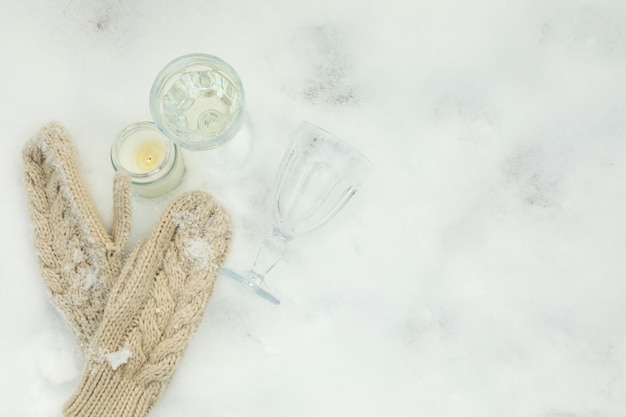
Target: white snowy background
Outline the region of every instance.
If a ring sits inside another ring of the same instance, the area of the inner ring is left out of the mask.
[[[38,269],[22,176],[21,149],[46,121],[58,120],[72,133],[85,178],[104,221],[110,225],[112,171],[108,154],[113,137],[129,122],[149,119],[148,94],[155,75],[170,59],[191,52],[206,52],[223,58],[239,72],[245,87],[253,148],[240,169],[217,168],[210,153],[186,153],[186,180],[174,193],[158,199],[134,198],[133,240],[148,233],[167,203],[187,188],[211,191],[232,213],[236,232],[227,265],[247,268],[270,227],[269,198],[273,178],[292,131],[302,119],[321,125],[361,150],[375,165],[374,173],[354,199],[325,227],[293,242],[267,280],[283,304],[274,307],[223,277],[170,387],[150,415],[154,417],[246,416],[331,417],[337,416],[622,417],[626,415],[626,7],[623,0],[443,0],[319,0],[315,1],[119,0],[0,1],[0,52],[2,143],[0,155],[0,416],[60,416],[62,405],[75,389],[83,366],[72,335],[48,299]]]

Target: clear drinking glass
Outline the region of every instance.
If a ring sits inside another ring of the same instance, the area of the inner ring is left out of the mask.
[[[160,130],[173,141],[185,148],[193,150],[204,150],[213,149],[224,144],[234,137],[241,127],[244,120],[245,97],[242,83],[238,74],[228,63],[213,55],[196,53],[178,57],[166,65],[155,78],[150,94],[150,109],[153,120]]]
[[[221,269],[225,275],[241,283],[267,300],[277,304],[279,300],[271,294],[265,283],[265,276],[280,259],[286,248],[286,244],[294,238],[324,225],[346,204],[357,191],[365,174],[373,167],[370,161],[357,151],[330,133],[308,122],[304,122],[297,130],[293,141],[287,150],[278,171],[273,188],[272,209],[274,217],[274,225],[272,233],[264,240],[252,268],[244,272],[236,272],[227,268]]]

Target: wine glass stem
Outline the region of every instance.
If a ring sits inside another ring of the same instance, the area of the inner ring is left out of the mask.
[[[283,235],[276,229],[274,229],[273,233],[264,240],[259,250],[252,268],[250,272],[263,281],[265,275],[274,267],[284,253],[286,248],[286,245],[289,239]]]

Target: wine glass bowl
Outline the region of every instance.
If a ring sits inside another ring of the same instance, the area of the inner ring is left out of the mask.
[[[270,292],[265,283],[265,276],[278,261],[284,252],[287,244],[291,239],[316,229],[324,225],[342,209],[357,191],[365,174],[371,170],[372,166],[368,159],[359,152],[332,134],[308,122],[304,122],[299,127],[280,164],[273,187],[272,208],[274,219],[273,231],[263,242],[252,268],[245,272],[237,272],[223,267],[224,274],[234,279],[269,301],[278,304],[279,300]]]
[[[370,168],[370,162],[360,153],[328,132],[308,122],[301,124],[280,166],[274,187],[273,210],[277,227],[282,234],[291,238],[319,228],[330,220],[351,198],[356,193],[364,175]]]
[[[244,120],[245,96],[241,79],[235,70],[222,59],[212,55],[196,53],[182,56],[173,60],[164,67],[155,78],[150,94],[150,109],[153,120],[160,130],[169,138],[183,147],[194,150],[204,150],[213,149],[224,144],[234,137],[241,127]]]

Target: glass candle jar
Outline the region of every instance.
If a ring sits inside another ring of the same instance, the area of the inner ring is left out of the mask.
[[[240,129],[244,119],[244,111],[245,99],[243,85],[238,75],[230,65],[221,59],[212,55],[196,53],[178,57],[166,65],[155,78],[150,95],[150,109],[152,118],[160,130],[169,138],[181,146],[193,150],[206,150],[215,148],[229,141]]]
[[[166,138],[153,122],[137,122],[129,125],[119,133],[111,148],[111,162],[116,171],[124,170],[131,178],[131,188],[136,194],[147,197],[155,197],[167,193],[176,187],[182,180],[185,170],[182,155],[177,145]]]

